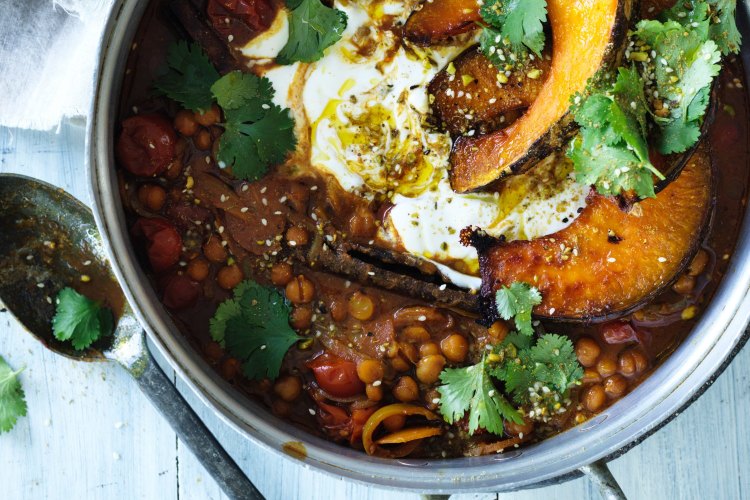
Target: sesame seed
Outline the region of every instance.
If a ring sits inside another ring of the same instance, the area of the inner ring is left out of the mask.
[[[663,263],[667,261],[667,259],[663,257],[660,257],[656,260],[658,260],[658,262]]]
[[[309,408],[308,410],[311,415],[313,416],[317,413],[316,412],[313,408]]]
[[[378,387],[379,386],[382,384],[382,380],[377,380],[372,383],[372,384],[374,387]]]
[[[247,207],[242,207],[240,211],[243,213],[245,213],[250,209]]]
[[[267,226],[268,224],[267,220],[264,217],[263,219],[262,217],[261,222],[263,226]]]
[[[418,317],[418,321],[423,322],[427,320],[427,317],[425,315],[421,315]]]
[[[616,260],[614,257],[609,257],[606,261],[612,263],[617,261]]]

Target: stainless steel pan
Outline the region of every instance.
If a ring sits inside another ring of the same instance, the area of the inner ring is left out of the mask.
[[[508,491],[567,479],[596,462],[622,453],[663,425],[701,394],[720,373],[747,339],[745,331],[750,314],[750,218],[744,220],[737,248],[728,271],[715,296],[692,333],[670,357],[638,388],[594,419],[541,443],[495,456],[437,460],[415,459],[388,460],[371,457],[312,436],[277,418],[263,407],[240,394],[216,375],[182,336],[159,301],[133,252],[128,235],[114,168],[113,133],[125,64],[133,37],[147,4],[145,0],[118,0],[115,5],[102,41],[96,91],[88,133],[88,155],[94,213],[115,273],[127,297],[148,334],[177,372],[200,398],[225,420],[249,438],[277,452],[290,440],[303,443],[305,450],[303,461],[314,468],[357,481],[424,492]],[[740,27],[746,38],[750,38],[748,19],[750,0],[739,4]],[[746,69],[750,67],[750,51],[742,51]]]

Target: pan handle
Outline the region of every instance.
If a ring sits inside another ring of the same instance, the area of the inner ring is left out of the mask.
[[[581,467],[579,470],[584,473],[593,484],[598,487],[600,493],[603,500],[627,500],[627,498],[617,481],[612,474],[605,460],[600,460],[588,465]]]
[[[134,377],[140,388],[160,413],[165,417],[180,440],[185,443],[202,465],[230,499],[245,500],[266,499],[264,497],[235,462],[228,454],[180,394],[172,382],[160,368],[146,347],[136,370],[132,365],[122,363]]]

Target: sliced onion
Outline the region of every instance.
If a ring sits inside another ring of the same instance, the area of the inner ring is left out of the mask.
[[[418,446],[422,439],[421,438],[410,441],[392,450],[383,448],[373,441],[373,434],[384,420],[392,416],[399,415],[407,416],[416,415],[422,416],[430,420],[438,420],[439,418],[436,414],[425,408],[419,406],[406,404],[392,404],[381,408],[371,415],[365,424],[363,429],[362,440],[365,451],[369,454],[389,458],[397,458],[405,456],[409,454]]]
[[[401,444],[442,434],[442,428],[425,426],[406,429],[403,429],[388,435],[376,441],[376,443],[380,445],[385,444]]]

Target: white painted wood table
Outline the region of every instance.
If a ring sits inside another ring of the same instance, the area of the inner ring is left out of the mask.
[[[123,370],[112,364],[87,364],[69,360],[48,352],[26,332],[8,312],[0,312],[0,354],[14,367],[27,366],[21,377],[30,410],[11,433],[0,435],[0,500],[41,499],[82,500],[91,499],[185,499],[224,498],[220,490],[180,442]],[[705,395],[666,427],[610,465],[630,499],[750,499],[750,349],[745,349]],[[241,436],[215,416],[177,381],[178,386],[219,439],[268,499],[366,499],[419,498],[414,494],[404,494],[354,483],[312,471],[288,459],[267,452]],[[14,172],[36,177],[64,188],[85,202],[90,201],[83,167],[84,130],[65,124],[59,134],[0,129],[0,172]],[[559,498],[596,499],[599,493],[583,478],[557,486],[499,496],[503,499]],[[497,495],[461,496],[488,499]]]

